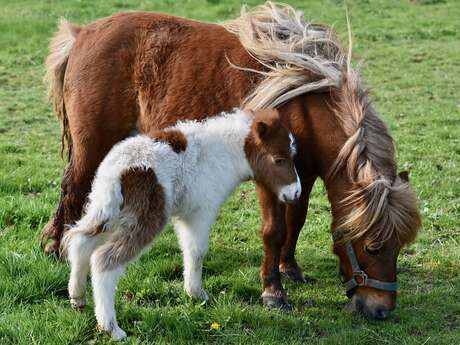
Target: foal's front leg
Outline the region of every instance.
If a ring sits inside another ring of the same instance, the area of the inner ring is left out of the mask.
[[[175,222],[175,228],[179,243],[183,253],[184,263],[184,288],[186,292],[190,297],[208,300],[208,296],[202,285],[202,272],[203,262],[208,250],[209,233],[215,216],[200,212],[196,212],[193,216],[186,220],[179,220]]]
[[[290,308],[286,295],[281,282],[279,267],[280,261],[281,249],[286,237],[286,233],[285,212],[286,208],[284,204],[279,201],[276,195],[275,195],[262,185],[257,184],[257,191],[263,217],[262,222],[262,235],[264,243],[264,257],[261,272],[261,277],[263,288],[262,298],[264,304],[270,307]]]
[[[302,194],[299,200],[295,204],[287,205],[286,216],[287,236],[281,252],[280,267],[280,272],[284,273],[291,279],[298,282],[314,282],[313,278],[305,277],[295,258],[295,252],[298,238],[302,228],[305,223],[308,209],[308,203],[311,190],[315,181],[315,177],[310,177],[302,181]]]

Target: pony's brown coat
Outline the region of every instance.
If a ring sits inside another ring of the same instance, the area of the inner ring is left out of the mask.
[[[279,105],[281,121],[295,135],[298,145],[296,163],[304,191],[309,191],[318,175],[325,180],[332,208],[333,226],[344,226],[350,237],[357,238],[355,246],[362,246],[368,236],[378,242],[397,235],[401,244],[413,239],[420,222],[414,196],[406,183],[397,177],[393,145],[388,131],[370,106],[360,83],[354,81],[354,72],[346,62],[346,56],[332,32],[326,27],[307,24],[300,13],[287,6],[281,7],[269,4],[244,14],[224,27],[160,14],[135,12],[119,14],[103,19],[79,29],[71,50],[62,50],[64,61],[68,59],[63,86],[54,95],[58,105],[63,93],[67,117],[63,117],[64,137],[71,137],[72,145],[71,158],[63,180],[61,202],[54,218],[43,234],[59,241],[65,223],[72,224],[79,216],[94,171],[111,146],[135,129],[148,134],[184,119],[201,119],[245,102],[256,107],[271,104]],[[302,224],[293,219],[305,219],[306,207],[290,206],[285,210],[265,186],[258,184],[258,193],[262,208],[265,255],[262,271],[263,289],[274,296],[284,296],[278,269],[280,262],[285,266],[297,267],[293,254]],[[390,281],[393,273],[382,268],[373,278]],[[62,72],[50,63],[48,74],[62,76]],[[62,32],[56,36],[68,41],[76,33]],[[387,255],[394,258],[390,265],[395,265],[399,244]],[[358,259],[364,263],[370,259],[358,249]],[[383,258],[378,262],[388,266]],[[342,263],[347,259],[339,254]],[[324,92],[307,93],[312,90]]]

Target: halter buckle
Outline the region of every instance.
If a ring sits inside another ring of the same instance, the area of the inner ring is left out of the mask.
[[[358,287],[365,286],[367,286],[368,276],[364,271],[360,270],[358,271],[353,271],[353,278],[354,278],[356,282]]]

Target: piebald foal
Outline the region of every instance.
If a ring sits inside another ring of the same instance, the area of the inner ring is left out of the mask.
[[[184,289],[192,297],[207,299],[207,295],[202,286],[202,263],[208,248],[208,235],[221,205],[238,184],[252,178],[265,185],[283,202],[295,201],[301,195],[301,184],[294,165],[295,146],[293,136],[281,123],[276,110],[259,111],[253,114],[237,109],[233,113],[222,114],[202,122],[187,121],[158,133],[151,138],[141,135],[129,138],[114,146],[98,168],[84,216],[64,237],[63,248],[67,253],[71,266],[69,293],[73,305],[82,308],[85,304],[85,285],[87,273],[91,269],[96,316],[99,327],[110,334],[113,339],[122,339],[127,335],[117,324],[114,302],[116,286],[128,263],[138,257],[162,230],[171,216],[175,217],[174,225],[184,257]]]

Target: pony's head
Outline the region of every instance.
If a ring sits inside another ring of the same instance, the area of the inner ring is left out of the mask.
[[[326,183],[333,214],[332,230],[334,242],[333,250],[340,260],[340,271],[352,308],[371,318],[385,319],[395,307],[397,286],[397,258],[402,247],[415,239],[421,223],[415,195],[411,189],[407,172],[397,173],[393,141],[385,125],[370,104],[367,94],[361,86],[357,72],[352,70],[346,70],[338,88],[331,90],[329,107],[332,113],[330,119],[336,129],[338,141],[323,142],[323,148],[329,152],[335,152],[334,160],[325,161],[322,175]]]
[[[415,238],[421,223],[415,196],[409,186],[407,174],[397,174],[393,141],[386,127],[371,106],[366,93],[360,84],[359,75],[351,65],[351,30],[348,54],[343,50],[334,33],[328,26],[306,22],[302,13],[289,6],[268,2],[249,11],[243,8],[240,18],[224,23],[227,29],[236,34],[244,47],[260,64],[260,70],[240,68],[260,75],[260,81],[244,101],[245,106],[252,109],[277,107],[298,141],[300,155],[296,160],[305,178],[311,181],[320,176],[325,182],[333,214],[332,229],[334,239],[334,253],[340,258],[340,271],[346,285],[346,290],[354,308],[372,318],[385,319],[396,304],[396,265],[400,249]]]
[[[253,121],[245,143],[245,152],[254,175],[255,180],[269,188],[278,198],[282,202],[289,203],[298,199],[301,194],[301,184],[294,163],[294,159],[296,152],[295,140],[293,136],[281,123],[278,112],[273,109],[268,110],[260,110],[253,113]]]

